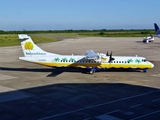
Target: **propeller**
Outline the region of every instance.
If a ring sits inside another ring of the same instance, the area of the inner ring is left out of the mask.
[[[106,56],[110,56],[109,55],[107,50]]]
[[[109,56],[108,54],[109,58],[109,61],[108,62],[110,63],[114,60],[116,59],[112,57],[112,50]]]

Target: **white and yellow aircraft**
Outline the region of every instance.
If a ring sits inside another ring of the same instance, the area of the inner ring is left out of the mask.
[[[100,69],[121,68],[130,69],[128,68],[138,69],[142,69],[144,73],[148,71],[146,70],[154,67],[154,65],[143,57],[133,56],[112,56],[112,52],[109,56],[108,51],[107,54],[99,53],[97,53],[92,50],[90,50],[86,51],[85,55],[63,55],[52,53],[47,52],[38,47],[32,40],[31,37],[25,34],[20,34],[18,35],[21,42],[21,45],[24,53],[24,57],[19,57],[20,60],[28,61],[46,66],[53,67],[66,67],[85,68],[90,69],[90,74],[94,73],[95,71]]]

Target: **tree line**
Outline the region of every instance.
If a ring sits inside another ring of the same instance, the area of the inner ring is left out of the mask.
[[[30,34],[45,33],[98,33],[99,35],[103,35],[108,32],[112,32],[115,33],[119,32],[123,32],[128,33],[126,32],[130,33],[128,32],[134,32],[134,33],[136,32],[140,34],[151,34],[155,31],[152,29],[128,29],[130,30],[122,29],[117,29],[111,30],[113,29],[108,29],[92,30],[75,30],[69,29],[71,30],[26,30],[12,31],[8,31],[0,30],[0,34]]]

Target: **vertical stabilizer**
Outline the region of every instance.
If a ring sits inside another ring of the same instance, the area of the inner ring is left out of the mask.
[[[154,24],[155,32],[157,37],[160,37],[160,30],[157,24],[155,22]]]
[[[40,48],[35,44],[34,43],[31,38],[31,37],[25,34],[19,34],[18,36],[20,40],[22,49],[25,57],[31,57],[46,56],[50,56],[57,55],[59,54],[50,53],[45,51]]]

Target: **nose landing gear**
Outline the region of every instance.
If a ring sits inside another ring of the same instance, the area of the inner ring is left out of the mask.
[[[146,67],[144,70],[143,68],[143,72],[146,73],[147,71]]]

